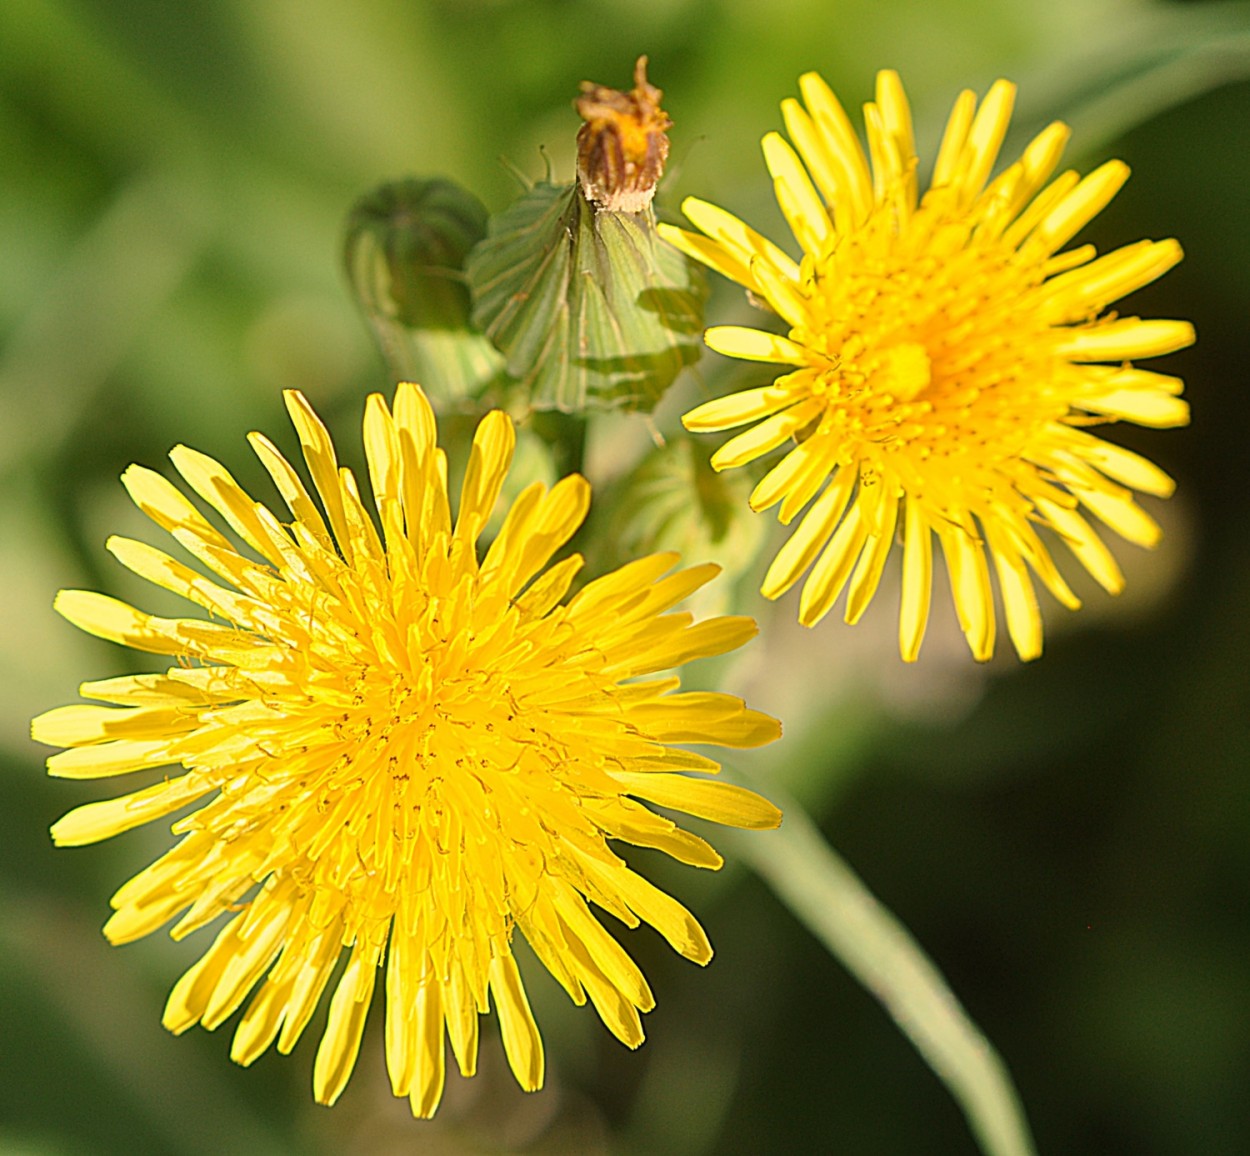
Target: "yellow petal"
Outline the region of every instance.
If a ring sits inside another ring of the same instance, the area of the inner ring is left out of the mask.
[[[960,164],[954,178],[967,201],[973,199],[981,192],[997,158],[1009,124],[1015,97],[1015,86],[1001,79],[994,82],[977,111],[968,132]]]
[[[909,105],[899,76],[894,70],[883,70],[877,73],[875,104],[869,107],[876,116],[866,117],[866,123],[873,123],[879,114],[880,131],[888,160],[890,180],[898,189],[897,196],[906,215],[910,215],[916,204],[916,165],[915,144]]]
[[[630,659],[628,676],[619,673],[617,677],[628,677],[677,667],[696,659],[723,654],[738,648],[758,634],[758,627],[754,619],[747,616],[724,616],[706,620],[688,627],[675,637],[655,646],[636,649]]]
[[[268,530],[258,518],[255,510],[256,502],[241,489],[231,474],[214,459],[182,444],[170,451],[170,459],[195,492],[218,511],[233,529],[252,549],[270,561],[277,561],[277,555],[270,541]]]
[[[730,439],[713,454],[710,464],[718,471],[740,467],[781,446],[816,418],[824,408],[819,399],[808,399],[766,418],[754,427]],[[762,492],[758,486],[751,500],[751,507],[757,511],[773,503],[781,497],[781,493],[768,486]],[[772,496],[762,504],[760,495],[766,491]]]
[[[682,422],[685,428],[693,432],[713,432],[752,422],[772,415],[794,403],[798,399],[791,391],[771,385],[727,395],[702,404],[683,415]]]
[[[1047,281],[1042,292],[1041,308],[1046,321],[1056,325],[1078,320],[1099,313],[1109,304],[1158,278],[1179,262],[1183,255],[1179,244],[1174,239],[1161,242],[1143,241],[1133,245],[1125,246],[1090,263]]]
[[[734,257],[749,268],[755,260],[763,260],[772,265],[778,272],[794,281],[799,279],[798,265],[779,248],[731,214],[716,206],[693,197],[687,197],[682,203],[682,211],[699,229],[716,241]]]
[[[1055,252],[1108,205],[1129,177],[1129,167],[1116,159],[1105,163],[1082,179],[1077,186],[1057,203],[1037,226],[1030,241],[1048,252]]]
[[[926,629],[930,609],[932,586],[932,529],[919,500],[910,497],[905,500],[903,567],[900,619],[900,653],[905,662],[916,662]]]
[[[502,1039],[511,1069],[523,1090],[531,1092],[542,1087],[544,1079],[544,1056],[542,1042],[513,956],[509,952],[492,960],[490,971],[490,985],[495,994]]]
[[[1023,558],[1005,543],[991,540],[990,545],[1002,595],[1009,636],[1021,661],[1030,661],[1040,656],[1042,649],[1042,622],[1035,590]]]
[[[868,528],[861,514],[860,503],[856,502],[850,508],[804,584],[800,600],[799,620],[802,625],[812,627],[831,611],[867,540]]]
[[[404,529],[402,486],[403,455],[399,442],[399,434],[385,401],[378,393],[367,397],[363,429],[365,453],[374,500],[381,522],[388,550],[399,551],[403,549]]]
[[[1127,540],[1137,545],[1148,548],[1157,545],[1162,535],[1161,529],[1156,521],[1137,505],[1128,491],[1114,491],[1102,489],[1083,489],[1076,492],[1082,504],[1092,512],[1106,525]]]
[[[837,464],[837,450],[832,438],[816,432],[795,446],[758,482],[749,498],[750,508],[757,512],[768,509],[784,498],[783,508],[778,515],[784,525],[793,518]],[[825,406],[819,400],[813,399],[778,416],[788,418],[784,423],[774,419],[773,435],[765,439],[760,432],[765,423],[752,432],[757,435],[756,447],[766,445],[770,450],[781,444],[775,439],[782,431],[793,437],[819,417]],[[717,451],[738,464],[743,464],[738,453],[729,458],[730,446],[750,447],[752,443],[744,440],[750,435],[741,435]]]
[[[842,106],[825,81],[814,71],[800,77],[799,84],[801,93],[819,137],[821,148],[837,172],[832,179],[840,198],[844,196],[851,209],[845,221],[839,221],[839,230],[856,227],[869,213],[873,203],[871,174],[859,140]]]
[[[1068,436],[1078,457],[1114,480],[1137,491],[1166,498],[1174,492],[1175,482],[1167,473],[1141,455],[1078,430],[1069,430]]]
[[[1183,348],[1193,343],[1195,336],[1193,325],[1185,321],[1156,319],[1148,320],[1129,317],[1068,331],[1057,345],[1056,352],[1077,361],[1115,361],[1160,356]]]
[[[418,989],[415,1020],[416,1024],[417,1050],[416,1068],[409,1102],[415,1117],[422,1118],[432,1117],[441,1099],[445,1081],[445,1023],[441,997],[441,986],[431,979]]]
[[[214,789],[213,784],[191,775],[184,775],[118,798],[86,804],[69,812],[51,827],[51,836],[56,846],[79,846],[103,840],[172,813],[191,801]]]
[[[294,518],[305,526],[325,549],[332,550],[333,544],[320,513],[294,469],[272,443],[262,434],[254,432],[248,435],[249,443],[274,482],[276,487]]]
[[[684,812],[712,822],[746,829],[770,829],[779,826],[782,816],[779,810],[756,793],[736,785],[672,774],[618,772],[613,776],[627,787],[631,795],[663,807]]]
[[[714,270],[732,281],[749,289],[757,289],[750,259],[745,259],[716,240],[661,222],[656,227],[661,238],[688,256]]]
[[[349,536],[344,514],[337,459],[332,441],[327,430],[303,395],[297,390],[286,390],[283,395],[289,415],[297,431],[305,459],[315,486],[325,508],[334,537],[342,549],[346,549]]]
[[[556,907],[570,934],[565,938],[570,944],[574,941],[582,947],[600,975],[635,1007],[646,1011],[654,1007],[654,997],[643,975],[634,962],[589,910],[584,900],[569,889],[563,889],[557,894]],[[626,867],[610,868],[596,860],[593,866],[585,864],[595,879],[602,882],[605,891],[614,895],[620,890],[618,876],[628,871]]]
[[[702,965],[710,961],[713,953],[705,932],[693,915],[679,902],[652,884],[642,876],[623,866],[611,873],[610,878],[615,889],[640,919],[656,929],[680,955]],[[602,870],[596,866],[591,869],[598,879],[604,879]]]
[[[790,588],[815,560],[838,525],[855,486],[856,476],[854,470],[840,470],[778,552],[767,572],[761,586],[761,595],[771,600],[778,598]]]
[[[54,609],[74,625],[95,636],[133,648],[159,654],[174,655],[186,652],[186,644],[178,639],[171,628],[175,623],[148,615],[110,596],[90,591],[61,590],[54,601]]]
[[[858,621],[875,595],[885,564],[893,545],[898,509],[898,494],[883,494],[870,520],[870,544],[863,552],[849,584],[845,617],[849,625]]]
[[[313,1078],[314,1097],[318,1103],[332,1105],[342,1093],[356,1061],[377,972],[376,961],[368,950],[358,945],[354,951],[331,1000],[326,1029],[315,1058]]]
[[[762,144],[766,165],[773,179],[778,202],[796,239],[803,250],[810,253],[821,251],[833,227],[826,210],[794,151],[777,132],[765,134]]]
[[[1037,503],[1038,510],[1059,535],[1086,569],[1109,593],[1118,594],[1123,588],[1124,582],[1120,569],[1107,548],[1080,514],[1048,500],[1039,499]]]
[[[245,918],[248,928],[246,936],[241,933],[236,948],[225,962],[220,976],[203,1009],[201,1021],[206,1030],[214,1030],[235,1012],[282,948],[282,937],[291,914],[289,901],[271,902],[263,893],[255,902]],[[262,921],[252,918],[259,909],[267,915]]]
[[[461,525],[471,518],[476,518],[483,525],[493,510],[512,460],[515,444],[515,431],[511,419],[500,410],[493,410],[481,421],[476,429],[462,486],[458,517]]]
[[[285,1010],[290,988],[294,982],[293,978],[281,985],[269,979],[257,993],[241,1020],[232,1041],[230,1053],[231,1059],[242,1066],[249,1066],[272,1045],[277,1036]]]
[[[946,125],[935,163],[930,187],[939,190],[954,183],[960,170],[969,130],[975,114],[977,102],[975,93],[970,90],[963,90],[956,99]]]
[[[70,747],[121,739],[168,739],[199,725],[196,713],[169,707],[120,708],[83,704],[74,704],[47,711],[31,721],[31,737],[36,741],[54,746]]]
[[[277,1049],[281,1054],[290,1054],[312,1016],[323,992],[333,974],[341,953],[341,928],[331,924],[330,928],[314,937],[298,957],[301,965],[295,975],[295,982],[278,1038]]]
[[[780,737],[780,723],[770,716],[748,708],[736,697],[716,692],[687,692],[669,696],[660,702],[641,704],[630,711],[630,720],[638,729],[659,742],[706,744],[739,748],[751,748],[767,744]]]
[[[1135,368],[1121,368],[1094,379],[1089,392],[1074,401],[1074,405],[1086,411],[1123,419],[1154,428],[1166,428],[1188,424],[1190,407],[1179,396],[1183,391],[1183,382],[1178,378]]]
[[[470,990],[462,966],[453,966],[449,982],[444,984],[443,991],[447,1027],[454,1055],[461,1075],[467,1078],[476,1074],[479,1040],[478,1008]]]
[[[50,756],[47,760],[47,772],[54,777],[77,779],[100,778],[168,765],[178,760],[171,740],[168,736],[154,739],[111,741],[88,746],[71,748]]]
[[[799,345],[780,335],[740,326],[716,326],[705,331],[705,341],[709,348],[724,355],[750,360],[798,366],[813,363],[813,355]]]
[[[986,661],[993,655],[996,627],[993,598],[983,543],[963,526],[953,524],[938,534],[950,576],[957,614],[961,628],[976,661]]]
[[[121,479],[136,506],[161,527],[170,532],[182,530],[207,543],[228,550],[232,548],[229,540],[219,533],[175,486],[160,474],[139,465],[131,465],[123,474]]]

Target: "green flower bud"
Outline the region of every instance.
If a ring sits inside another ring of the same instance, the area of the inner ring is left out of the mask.
[[[579,137],[577,185],[537,184],[490,223],[488,235],[470,255],[466,271],[473,298],[472,319],[504,355],[508,372],[519,384],[523,404],[577,414],[589,408],[652,409],[681,370],[700,357],[706,285],[697,265],[659,239],[650,202],[667,156],[669,119],[659,106],[660,91],[646,82],[644,56],[636,65],[635,88],[629,94],[587,83],[576,105],[584,121]]]
[[[477,198],[449,180],[413,178],[385,184],[359,199],[348,217],[343,255],[350,284],[373,330],[394,378],[419,382],[436,402],[454,402],[477,397],[502,373],[502,359],[490,343],[470,323],[471,300],[464,273],[466,255],[486,233],[487,211]]]

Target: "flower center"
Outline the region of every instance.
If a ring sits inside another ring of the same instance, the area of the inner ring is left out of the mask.
[[[975,472],[983,474],[1021,454],[1044,426],[1065,417],[1068,408],[1060,385],[1068,363],[1053,353],[1056,332],[1033,301],[1045,274],[1041,264],[1020,261],[1018,252],[996,238],[983,238],[966,226],[924,206],[901,229],[882,211],[825,255],[812,261],[807,286],[809,313],[790,338],[829,359],[829,366],[795,374],[826,407],[814,430],[835,440],[839,458],[881,468],[910,468],[933,457],[966,457],[970,447],[977,447]]]

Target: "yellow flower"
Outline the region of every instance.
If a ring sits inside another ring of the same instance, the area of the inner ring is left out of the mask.
[[[718,764],[672,743],[752,747],[778,737],[778,722],[724,693],[677,693],[679,678],[657,673],[738,647],[757,631],[752,619],[665,613],[716,573],[710,564],[672,572],[676,554],[651,555],[589,583],[564,603],[582,558],[547,565],[585,518],[590,487],[580,476],[523,490],[480,561],[476,541],[496,502],[515,446],[511,420],[494,411],[477,428],[453,525],[433,412],[417,386],[400,385],[392,413],[376,394],[366,404],[364,440],[380,535],[350,471],[339,468],[326,430],[298,392],[286,398],[325,517],[293,469],[261,434],[249,439],[292,514],[287,524],[242,491],[222,465],[183,446],[170,455],[181,476],[245,544],[240,549],[163,476],[133,465],[122,479],[137,505],[201,564],[197,570],[142,542],[112,537],[107,546],[128,569],[206,609],[213,620],[156,618],[96,592],[62,591],[55,606],[69,621],[100,637],[178,660],[164,671],[84,683],[81,694],[111,705],[62,706],[34,720],[35,738],[67,749],[47,760],[51,775],[84,779],[182,765],[129,795],[76,808],[52,827],[57,845],[92,843],[197,803],[173,828],[181,841],[117,892],[104,933],[117,944],[151,933],[179,914],[174,939],[229,915],[210,948],[173,988],[163,1019],[172,1031],[220,1025],[255,991],[234,1035],[232,1058],[248,1065],[272,1044],[291,1051],[347,948],[348,960],[336,984],[313,1075],[316,1100],[332,1104],[351,1075],[378,971],[385,961],[385,1053],[393,1087],[421,1117],[433,1114],[443,1090],[446,1035],[463,1075],[475,1071],[479,1019],[493,998],[510,1067],[526,1090],[543,1084],[543,1051],[510,944],[517,928],[578,1005],[589,998],[610,1030],[632,1048],[643,1040],[639,1015],[655,1002],[639,969],[590,911],[589,900],[631,927],[648,922],[684,956],[704,964],[712,951],[693,915],[624,864],[608,840],[659,849],[686,863],[715,869],[722,861],[710,846],[638,800],[739,827],[774,827],[781,815],[753,792],[685,773],[717,771]]]
[[[800,601],[799,620],[812,626],[829,612],[847,582],[846,621],[856,622],[876,592],[896,531],[903,544],[900,646],[904,660],[915,660],[925,631],[931,594],[933,533],[946,557],[959,622],[976,659],[989,659],[996,641],[991,558],[1012,642],[1024,660],[1041,653],[1042,629],[1033,575],[1070,609],[1080,604],[1055,567],[1046,538],[1060,539],[1103,587],[1116,594],[1124,584],[1117,565],[1086,517],[1088,513],[1134,544],[1153,545],[1160,529],[1135,502],[1133,490],[1166,497],[1174,483],[1153,464],[1092,434],[1088,427],[1120,418],[1156,428],[1186,424],[1180,380],[1135,367],[1129,361],[1179,350],[1194,340],[1188,322],[1120,317],[1104,311],[1111,302],[1157,278],[1182,257],[1176,241],[1141,241],[1097,258],[1093,246],[1062,247],[1113,198],[1129,171],[1111,160],[1082,179],[1070,170],[1050,180],[1070,131],[1056,122],[1037,135],[1018,161],[987,184],[1009,121],[1015,87],[1000,79],[981,103],[967,90],[955,102],[927,192],[917,201],[917,165],[908,104],[896,73],[879,73],[876,100],[865,108],[870,165],[842,108],[819,75],[800,78],[804,105],[788,99],[781,106],[793,147],[775,132],[764,137],[763,150],[781,209],[803,254],[798,262],[733,216],[696,198],[683,203],[685,214],[706,236],[661,226],[671,243],[740,284],[783,319],[787,335],[733,325],[708,329],[707,345],[728,356],[795,367],[771,384],[710,401],[684,416],[689,430],[716,431],[758,422],[723,445],[711,459],[718,470],[741,466],[793,441],[752,492],[754,510],[779,506],[784,525],[815,500],[768,570],[761,592],[777,599],[811,567]]]

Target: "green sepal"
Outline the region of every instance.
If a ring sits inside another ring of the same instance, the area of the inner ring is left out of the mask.
[[[636,214],[595,210],[575,187],[539,183],[490,222],[488,235],[472,253],[465,268],[473,298],[472,319],[504,355],[509,375],[519,382],[523,398],[531,407],[575,413],[590,407],[651,410],[681,370],[700,357],[706,283],[699,268],[658,238],[651,209]]]
[[[455,402],[478,397],[502,374],[502,359],[491,343],[471,326],[471,296],[465,281],[464,264],[469,251],[486,235],[488,213],[477,197],[447,179],[411,179],[386,183],[361,198],[348,215],[344,245],[344,261],[351,286],[373,330],[393,377],[420,383],[435,402]]]

